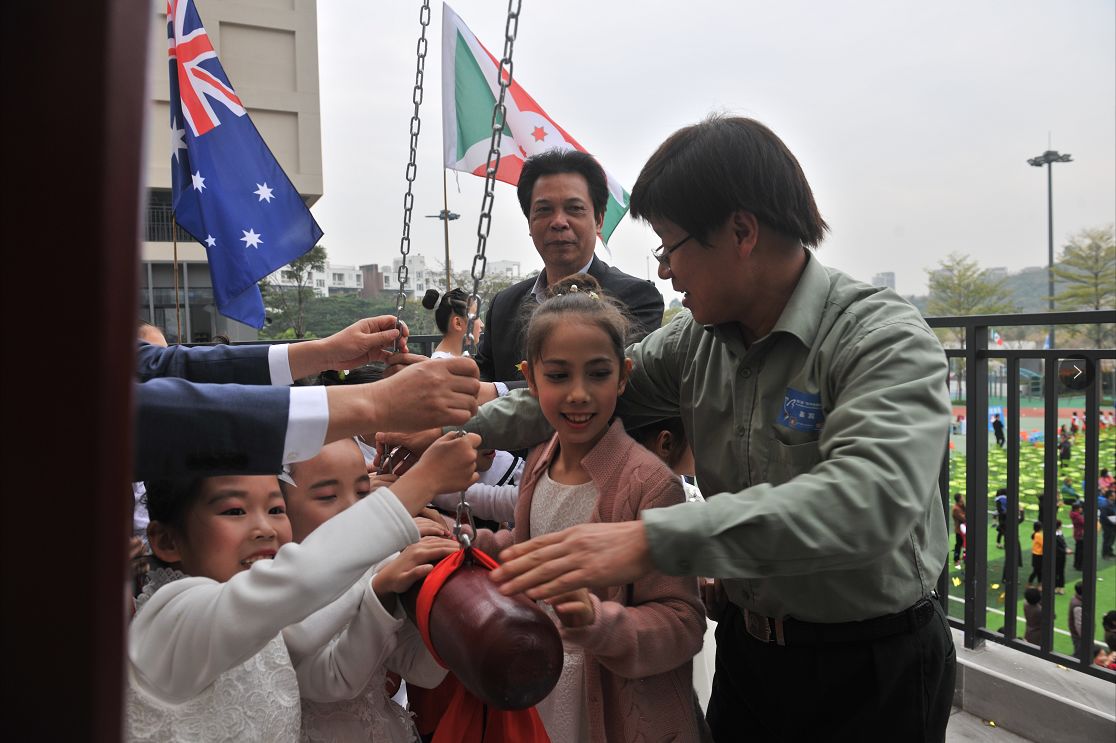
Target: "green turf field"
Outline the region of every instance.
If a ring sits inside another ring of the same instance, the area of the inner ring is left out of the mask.
[[[1023,567],[1019,568],[1019,581],[1025,581],[1030,570],[1030,550],[1032,526],[1038,515],[1038,500],[1043,488],[1043,444],[1020,443],[1020,505],[1025,511],[1024,521],[1019,524],[1019,538],[1023,553]],[[996,547],[995,525],[990,512],[988,533],[987,616],[985,627],[997,631],[1003,626],[1004,596],[1005,590],[1001,580],[1003,572],[1004,550]],[[1116,560],[1100,560],[1100,532],[1096,539],[1098,556],[1096,623],[1096,640],[1102,642],[1101,618],[1107,611],[1116,609]],[[1055,619],[1054,650],[1072,655],[1072,646],[1067,627],[1068,605],[1075,584],[1082,576],[1072,568],[1073,554],[1067,556],[1066,579],[1066,594],[1055,596]],[[985,504],[986,511],[993,512],[991,500],[997,489],[1006,485],[1006,451],[993,445],[989,448],[988,483],[989,502]],[[950,596],[949,607],[951,616],[962,619],[964,608],[964,592],[963,571],[952,568],[952,544],[951,540]],[[950,492],[965,492],[966,463],[962,446],[958,445],[950,454]],[[1110,428],[1100,434],[1099,467],[1113,470],[1116,465],[1116,429]],[[1058,481],[1069,475],[1080,495],[1084,473],[1083,437],[1079,435],[1071,465],[1060,472]],[[1061,504],[1057,517],[1063,522],[1063,533],[1070,548],[1074,547],[1068,507]],[[1022,637],[1025,625],[1023,619],[1023,585],[1018,589],[1017,636]]]

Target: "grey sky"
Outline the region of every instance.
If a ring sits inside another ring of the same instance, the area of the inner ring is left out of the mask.
[[[1055,246],[1077,231],[1116,222],[1116,5],[1110,0],[958,2],[859,1],[681,2],[613,2],[570,0],[543,3],[524,0],[515,52],[515,77],[549,114],[630,189],[648,155],[673,131],[718,110],[750,116],[769,124],[799,158],[832,231],[820,250],[822,261],[867,281],[878,271],[895,271],[901,293],[925,293],[927,268],[952,251],[968,253],[986,267],[1017,269],[1046,262],[1046,175],[1025,162],[1049,147],[1072,154],[1076,162],[1054,165]],[[399,252],[419,1],[318,0],[319,50],[325,195],[314,208],[332,263],[389,263]],[[411,250],[440,267],[443,253],[441,222],[423,217],[442,209],[440,57],[441,4],[434,2],[430,27]],[[488,259],[521,260],[524,272],[540,266],[512,187],[498,182]],[[483,178],[450,172],[449,205],[464,217],[451,224],[451,256],[455,269],[467,268],[474,252]],[[625,216],[601,257],[632,274],[646,276],[648,252],[659,243],[648,227]],[[495,56],[501,52],[506,3],[501,0],[457,0],[450,4]],[[668,301],[676,296],[666,282],[658,282]]]

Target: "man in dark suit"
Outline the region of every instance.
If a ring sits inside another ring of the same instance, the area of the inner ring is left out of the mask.
[[[325,339],[294,344],[167,348],[141,342],[137,351],[135,481],[154,477],[277,473],[284,464],[313,457],[323,444],[372,429],[411,430],[463,423],[476,411],[478,386],[475,367],[468,359],[445,359],[407,369],[390,379],[371,384],[324,387],[289,387],[293,380],[331,369],[350,369],[388,357],[389,347],[399,335],[394,316],[364,319]]]
[[[531,238],[544,263],[544,269],[537,277],[524,280],[496,294],[485,317],[486,332],[481,339],[476,359],[483,381],[523,382],[515,367],[523,358],[523,338],[527,322],[534,305],[546,298],[546,287],[574,273],[587,273],[597,279],[601,286],[626,306],[634,320],[632,343],[662,325],[664,299],[652,283],[627,274],[595,257],[594,252],[608,200],[607,178],[599,163],[590,155],[574,150],[551,150],[526,159],[516,188],[521,207],[528,220]]]

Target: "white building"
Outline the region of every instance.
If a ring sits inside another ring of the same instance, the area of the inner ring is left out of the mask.
[[[490,277],[499,276],[514,278],[521,278],[520,262],[516,261],[508,261],[503,260],[491,262],[487,264],[486,275]]]
[[[316,16],[316,0],[291,0],[263,5],[257,0],[196,0],[197,10],[224,69],[253,122],[277,160],[308,204],[315,203],[323,191]],[[219,315],[216,309],[205,249],[179,228],[177,232],[178,286],[177,312],[172,231],[166,0],[150,1],[155,18],[150,34],[148,134],[144,167],[148,200],[141,256],[139,316],[163,329],[169,341],[179,341],[179,322],[182,342],[207,342],[220,333],[234,340],[255,340],[257,330]],[[349,286],[351,272],[361,273],[352,266],[343,268],[340,286]],[[332,272],[313,280],[324,280],[326,292],[332,291]]]
[[[364,287],[364,274],[357,266],[331,264],[327,263],[323,271],[308,271],[303,286],[309,286],[317,296],[322,297],[359,293]],[[285,267],[268,276],[268,282],[274,286],[288,288],[295,288],[298,284]]]
[[[871,281],[872,286],[874,286],[887,288],[895,291],[896,285],[894,272],[882,272],[874,275]]]

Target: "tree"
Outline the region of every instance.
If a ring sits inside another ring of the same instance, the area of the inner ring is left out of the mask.
[[[325,270],[327,259],[326,249],[321,245],[317,245],[279,271],[280,276],[287,282],[294,283],[293,288],[289,284],[281,284],[273,275],[265,279],[267,285],[260,285],[270,303],[278,309],[286,326],[293,329],[294,337],[298,339],[304,338],[306,333],[305,306],[314,295],[312,272],[321,272]],[[278,328],[271,328],[269,333],[272,337],[285,331]]]
[[[1110,309],[1116,306],[1116,239],[1113,225],[1099,228],[1084,229],[1072,238],[1063,248],[1060,261],[1054,266],[1054,273],[1065,288],[1053,297],[1059,310],[1093,310]],[[1111,347],[1115,334],[1111,326],[1099,325],[1078,326],[1071,329],[1071,334],[1087,336],[1099,348]]]
[[[930,316],[971,315],[997,314],[1013,312],[1017,309],[1002,280],[993,279],[973,260],[958,253],[952,253],[940,262],[938,270],[928,270],[929,280],[929,295],[927,311]],[[953,335],[961,348],[965,348],[965,330],[961,328],[935,329],[940,335]],[[964,373],[964,360],[959,358],[958,381],[958,397],[961,392],[961,378]]]

